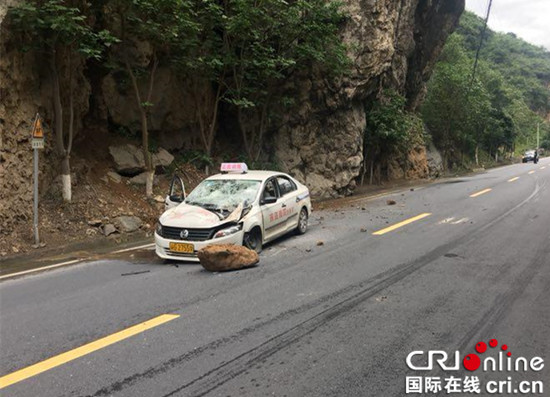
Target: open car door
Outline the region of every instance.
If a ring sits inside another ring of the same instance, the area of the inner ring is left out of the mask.
[[[183,180],[177,175],[174,175],[170,185],[170,189],[168,194],[165,199],[165,211],[176,206],[183,202],[185,200],[186,196],[185,188]]]

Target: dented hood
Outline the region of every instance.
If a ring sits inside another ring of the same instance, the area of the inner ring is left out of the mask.
[[[188,228],[211,228],[225,224],[238,222],[241,216],[243,206],[240,205],[229,215],[225,219],[221,219],[218,215],[201,207],[183,203],[169,210],[162,214],[159,219],[160,223],[164,226]]]
[[[214,213],[203,208],[182,203],[176,207],[169,210],[162,214],[159,220],[163,226],[191,228],[209,228],[214,227],[227,222],[224,220],[220,220],[220,217]]]

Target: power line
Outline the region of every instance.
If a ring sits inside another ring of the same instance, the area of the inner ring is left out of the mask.
[[[492,4],[492,0],[489,0],[489,2],[486,15],[481,33],[479,44],[476,51],[475,59],[472,73],[471,84],[472,85],[474,81],[480,52],[483,43],[483,39],[485,35]]]

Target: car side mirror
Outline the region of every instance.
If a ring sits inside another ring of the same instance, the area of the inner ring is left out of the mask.
[[[275,197],[269,196],[271,197],[266,197],[261,200],[261,204],[263,205],[267,204],[271,204],[276,203],[278,199]]]
[[[168,196],[168,197],[170,201],[180,203],[184,201],[184,198],[180,195],[171,195],[173,196]]]

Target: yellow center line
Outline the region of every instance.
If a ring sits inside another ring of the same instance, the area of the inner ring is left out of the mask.
[[[543,166],[539,169],[543,170],[547,167],[545,166]]]
[[[418,220],[422,219],[431,215],[431,213],[424,213],[422,214],[421,214],[403,221],[388,227],[380,230],[373,233],[373,235],[382,235],[414,222]]]
[[[536,172],[533,170],[531,171],[529,171],[528,174],[532,174]]]
[[[0,389],[4,388],[64,364],[118,342],[175,319],[180,315],[168,314],[164,314],[139,324],[130,327],[118,332],[69,351],[50,358],[38,363],[6,375],[0,378]]]
[[[490,188],[486,188],[488,189],[485,189],[476,193],[470,195],[471,198],[474,198],[487,193],[491,191],[492,189]]]
[[[513,182],[519,179],[521,177],[516,177],[509,179],[508,182]]]

